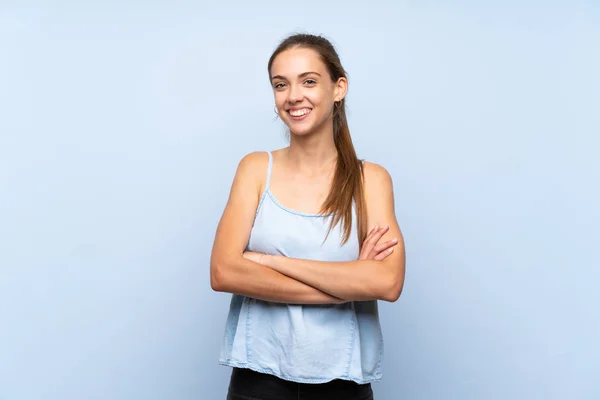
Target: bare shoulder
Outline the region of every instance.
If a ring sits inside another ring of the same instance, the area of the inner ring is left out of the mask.
[[[234,180],[245,187],[251,186],[260,193],[266,182],[267,174],[267,170],[269,163],[269,155],[264,151],[256,151],[251,153],[246,154],[239,162]]]
[[[380,165],[375,163],[365,161],[363,164],[364,184],[367,197],[371,192],[392,191],[392,178],[387,169]]]
[[[250,178],[252,181],[257,182],[264,180],[264,176],[266,174],[268,163],[268,156],[267,152],[256,151],[256,152],[249,153],[242,157],[237,168],[236,176],[246,179]]]
[[[268,156],[267,152],[259,151],[249,153],[242,157],[239,163],[238,168],[239,170],[248,171],[255,171],[259,169],[268,165]]]

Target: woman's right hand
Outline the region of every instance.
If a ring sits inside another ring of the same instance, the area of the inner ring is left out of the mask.
[[[397,237],[396,238],[380,243],[379,242],[385,233],[389,230],[389,226],[385,226],[381,227],[376,227],[371,230],[367,236],[364,242],[360,253],[359,260],[377,260],[379,261],[383,260],[393,252],[394,248],[398,243]]]

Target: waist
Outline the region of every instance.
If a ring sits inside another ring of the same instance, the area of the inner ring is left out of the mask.
[[[233,368],[229,388],[229,394],[236,395],[246,396],[259,399],[304,399],[319,400],[323,399],[332,400],[340,399],[349,400],[355,399],[366,400],[372,398],[372,389],[370,383],[360,384],[347,380],[335,379],[325,383],[314,384],[293,382],[285,380],[273,375],[259,372],[244,368]]]
[[[381,376],[381,364],[383,348],[383,341],[378,319],[376,302],[366,302],[346,303],[341,305],[309,306],[272,303],[246,297],[234,296],[226,327],[219,363],[233,367],[248,368],[260,372],[274,375],[282,379],[301,383],[318,384],[336,379],[349,380],[362,384],[378,380]]]

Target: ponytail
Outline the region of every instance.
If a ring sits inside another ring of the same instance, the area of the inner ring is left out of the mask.
[[[335,171],[330,192],[323,205],[322,213],[333,213],[329,231],[342,220],[343,239],[341,243],[346,243],[350,236],[352,227],[353,205],[356,211],[358,239],[360,249],[366,237],[366,218],[363,181],[363,164],[358,158],[350,134],[345,111],[345,99],[335,104],[333,119],[333,127],[334,141],[338,155]]]

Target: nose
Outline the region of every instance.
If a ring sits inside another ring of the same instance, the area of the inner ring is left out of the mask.
[[[291,103],[296,103],[303,100],[302,88],[297,85],[290,85],[290,88],[288,92],[288,102]]]

